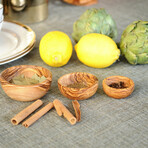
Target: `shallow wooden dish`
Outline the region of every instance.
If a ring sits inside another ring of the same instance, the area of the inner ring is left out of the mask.
[[[82,72],[77,72],[73,73],[70,73],[63,76],[59,78],[58,82],[58,86],[61,93],[66,97],[73,100],[82,100],[87,99],[94,95],[96,92],[98,88],[98,81],[97,77],[91,74]]]
[[[44,68],[39,66],[27,65],[19,65],[21,66],[16,66],[8,68],[1,73],[0,75],[0,79],[1,85],[5,93],[11,98],[15,100],[22,101],[32,101],[40,98],[44,96],[50,88],[50,87],[52,80],[52,75],[50,71]],[[32,77],[35,73],[39,76],[45,76],[47,79],[44,81],[40,83],[31,85],[16,85],[9,82],[13,77],[18,75],[22,74],[29,77]]]
[[[81,6],[87,6],[92,5],[98,3],[98,0],[62,0],[65,2],[69,4]]]
[[[106,94],[110,97],[118,99],[125,98],[127,97],[133,92],[134,88],[134,84],[133,80],[130,79],[130,78],[122,76],[110,76],[112,77],[108,77],[104,79],[102,85],[103,83],[103,89]],[[123,86],[123,88],[116,88],[112,87],[113,83],[114,85],[118,85],[118,87],[121,83]]]

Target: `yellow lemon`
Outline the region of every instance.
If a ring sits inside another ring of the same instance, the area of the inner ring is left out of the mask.
[[[75,51],[76,49],[77,56],[81,62],[88,66],[96,68],[103,68],[107,67],[111,65],[118,59],[120,55],[120,51],[117,47],[116,43],[109,37],[105,35],[96,33],[91,33],[83,36],[75,46]]]
[[[53,32],[49,32],[43,36],[40,42],[39,49],[40,55],[43,61],[47,64],[54,67],[59,67],[65,65],[69,60],[72,54],[73,49],[71,40],[70,39],[65,33],[58,31],[51,31]]]

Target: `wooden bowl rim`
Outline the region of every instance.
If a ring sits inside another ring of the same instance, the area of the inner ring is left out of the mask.
[[[76,90],[82,90],[90,88],[95,85],[98,84],[98,78],[94,75],[90,73],[82,72],[73,72],[71,73],[65,74],[58,79],[58,84],[65,88],[70,88]],[[97,79],[93,85],[92,83],[92,85],[87,87],[79,88],[68,87],[63,85],[59,82],[62,78],[66,76],[66,75],[75,74],[76,73],[82,73],[86,74],[91,75]]]
[[[38,87],[38,86],[43,84],[47,82],[48,81],[52,82],[52,75],[51,71],[43,67],[35,65],[19,65],[15,66],[9,67],[4,70],[0,73],[0,83],[2,81],[12,86],[19,87]],[[11,68],[15,68],[13,67],[20,67],[31,68],[35,67],[38,68],[42,68],[48,71],[49,73],[48,77],[42,82],[40,83],[29,85],[19,85],[13,84],[8,81],[5,79],[4,78],[2,75],[5,71]]]
[[[134,87],[134,81],[131,79],[127,77],[123,76],[110,76],[106,78],[105,78],[102,83],[104,85],[109,89],[118,91],[123,90],[131,90],[132,87]],[[119,78],[124,78],[130,81],[131,83],[131,85],[130,86],[126,88],[123,88],[119,89],[121,88],[118,89],[111,87],[106,84],[107,79],[111,79],[116,77]]]

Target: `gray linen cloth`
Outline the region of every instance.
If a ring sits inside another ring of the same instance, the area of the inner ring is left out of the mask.
[[[61,95],[60,91],[58,90],[57,81],[60,76],[72,72],[80,71],[92,73],[99,79],[99,88],[95,95],[87,100],[79,101],[81,106],[82,116],[81,122],[73,126],[63,117],[59,117],[54,109],[52,110],[27,129],[21,125],[13,126],[10,122],[11,118],[20,111],[32,103],[33,102],[20,102],[12,100],[5,94],[0,87],[0,148],[45,148],[43,147],[51,148],[78,148],[82,147],[87,148],[148,148],[148,97],[148,65],[137,65],[135,66],[131,65],[123,58],[118,62],[107,68],[103,69],[97,69],[85,66],[78,60],[74,51],[72,56],[67,65],[59,68],[54,68],[47,65],[42,61],[39,55],[39,43],[42,36],[50,31],[57,30],[65,32],[71,37],[73,23],[87,8],[105,8],[109,14],[110,13],[117,23],[118,29],[118,38],[115,42],[119,42],[123,30],[132,22],[136,20],[148,20],[148,0],[99,0],[98,4],[90,6],[75,6],[66,4],[59,0],[50,0],[49,5],[49,15],[48,19],[42,22],[34,24],[28,24],[35,32],[37,36],[37,42],[35,48],[27,55],[22,58],[10,63],[0,66],[0,72],[7,68],[12,66],[29,64],[42,66],[49,69],[53,75],[53,80],[51,89],[42,99],[45,104],[56,99],[60,99],[69,109],[73,114],[74,111],[70,100]],[[135,89],[132,95],[124,99],[118,100],[106,96],[102,89],[102,80],[107,77],[113,75],[120,75],[130,77],[135,83]],[[73,40],[73,45],[75,44]]]

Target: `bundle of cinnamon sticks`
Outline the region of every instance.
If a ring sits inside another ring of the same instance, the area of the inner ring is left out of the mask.
[[[74,117],[70,111],[64,106],[60,100],[56,99],[54,101],[49,103],[34,114],[22,123],[23,126],[27,128],[37,121],[40,118],[54,107],[56,110],[58,115],[61,116],[63,115],[71,124],[72,125],[76,124],[77,121],[78,123],[81,119],[81,116],[80,105],[77,100],[73,101],[72,100],[73,107],[75,111],[75,116],[77,117]],[[43,102],[40,100],[38,100],[36,101],[30,105],[20,112],[10,120],[13,125],[17,125],[25,119],[32,113],[42,105],[43,105]]]
[[[63,0],[64,2],[75,5],[82,5],[86,6],[91,5],[98,3],[98,0]]]

